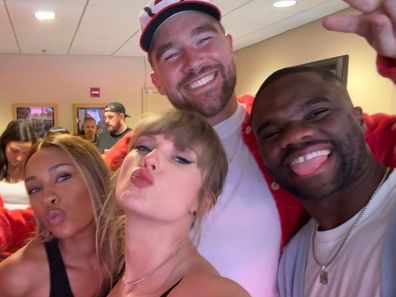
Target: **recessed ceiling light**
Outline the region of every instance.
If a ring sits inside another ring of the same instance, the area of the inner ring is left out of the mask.
[[[39,11],[35,13],[35,17],[40,20],[53,20],[55,17],[55,13],[51,11]]]
[[[273,6],[277,8],[288,7],[295,5],[297,1],[295,0],[278,0],[280,1],[275,1],[273,4]]]

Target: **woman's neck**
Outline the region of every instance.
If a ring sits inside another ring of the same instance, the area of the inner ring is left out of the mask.
[[[22,171],[20,166],[16,166],[12,167],[13,166],[8,166],[7,171],[7,178],[8,182],[13,183],[15,183],[22,180]]]
[[[80,266],[80,263],[85,266],[88,261],[90,264],[90,266],[98,267],[98,257],[96,248],[95,235],[95,228],[93,223],[93,226],[89,226],[86,230],[84,230],[77,235],[71,238],[67,239],[59,239],[59,247],[62,252],[62,257],[64,258],[64,262],[74,266]]]
[[[162,288],[166,288],[168,283],[172,283],[175,278],[179,278],[183,270],[183,265],[188,255],[195,251],[195,248],[188,237],[187,232],[174,232],[175,226],[156,227],[148,228],[134,224],[128,224],[127,220],[125,231],[125,271],[122,284],[126,292],[136,291],[149,292],[161,291]]]
[[[90,282],[90,287],[95,294],[98,295],[103,285],[103,281],[107,279],[107,275],[105,269],[100,262],[96,247],[95,234],[96,228],[94,222],[91,225],[71,238],[65,239],[59,239],[59,248],[61,252],[63,261],[68,272],[73,273],[74,277],[80,278]],[[88,295],[92,295],[87,293]]]

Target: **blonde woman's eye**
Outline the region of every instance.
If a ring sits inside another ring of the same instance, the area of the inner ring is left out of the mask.
[[[138,151],[136,152],[147,153],[151,151],[151,149],[150,148],[144,145],[136,145],[134,148],[134,150]]]
[[[177,163],[184,164],[190,164],[193,162],[185,158],[178,156],[177,156],[174,158]]]
[[[71,178],[71,174],[67,173],[63,173],[65,174],[62,174],[58,176],[57,177],[55,181],[58,182],[62,182]]]

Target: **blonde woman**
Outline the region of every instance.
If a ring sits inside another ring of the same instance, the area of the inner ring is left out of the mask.
[[[104,244],[101,251],[96,247],[96,223],[98,214],[109,192],[110,186],[110,173],[97,150],[92,144],[78,137],[64,134],[52,134],[42,140],[28,153],[23,169],[24,177],[31,205],[37,221],[39,235],[24,247],[0,264],[0,297],[15,296],[42,297],[47,296],[54,297],[105,296],[109,290],[112,277],[108,272],[110,259],[106,258],[103,251],[108,249]]]
[[[197,251],[194,243],[190,238],[190,231],[199,232],[200,220],[215,205],[217,197],[221,192],[227,171],[227,160],[222,146],[216,134],[210,125],[196,113],[174,110],[161,115],[146,118],[135,128],[129,152],[120,169],[115,190],[115,199],[109,199],[101,219],[105,220],[102,244],[113,233],[113,242],[119,242],[125,223],[125,270],[121,279],[108,296],[201,296],[248,296],[244,289],[232,281],[222,277],[218,273]]]

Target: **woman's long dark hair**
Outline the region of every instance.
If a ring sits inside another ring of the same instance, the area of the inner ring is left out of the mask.
[[[27,121],[19,119],[20,120],[15,120],[10,122],[0,137],[0,180],[7,179],[8,161],[5,154],[5,150],[8,143],[12,141],[19,141],[26,142],[30,141],[33,145],[37,140],[37,138],[33,129]]]

